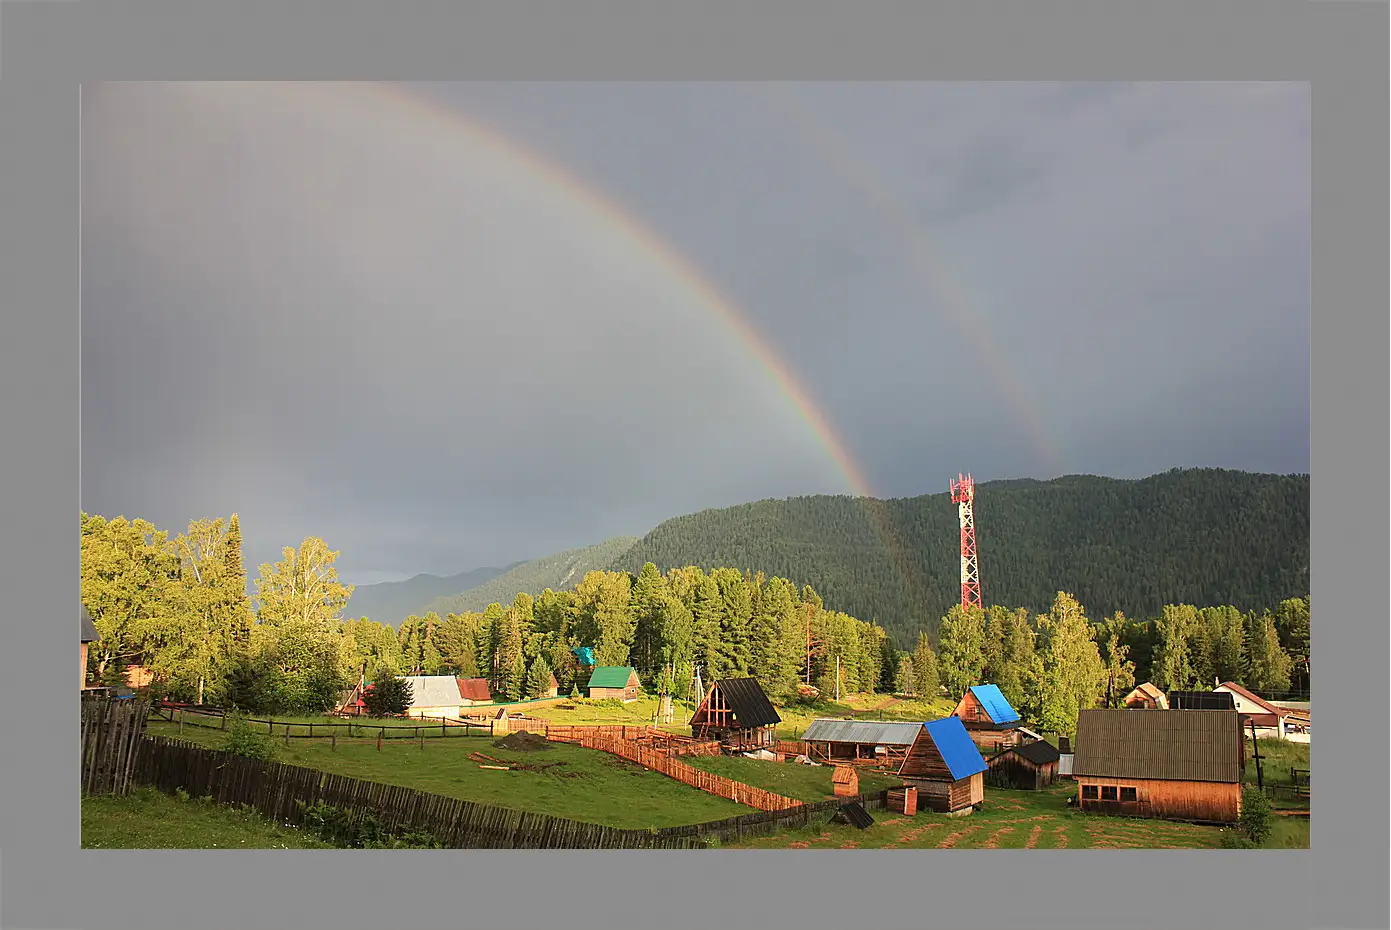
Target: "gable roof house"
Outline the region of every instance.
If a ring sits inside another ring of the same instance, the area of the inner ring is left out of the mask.
[[[1131,690],[1122,700],[1122,706],[1131,709],[1157,709],[1166,710],[1170,708],[1166,694],[1151,682],[1146,682]]]
[[[883,722],[818,718],[809,725],[800,738],[808,756],[816,760],[882,763],[900,763],[917,737],[922,724],[911,722]]]
[[[1231,696],[1236,710],[1245,718],[1244,722],[1248,727],[1254,722],[1259,737],[1285,739],[1288,734],[1287,720],[1290,714],[1288,709],[1279,707],[1263,699],[1236,683],[1228,681],[1217,686],[1214,690],[1213,694],[1227,694]]]
[[[917,807],[954,815],[967,814],[984,800],[983,772],[988,768],[976,744],[960,719],[954,716],[922,724],[897,773],[906,783],[917,789]]]
[[[1058,749],[1046,741],[1036,740],[1014,746],[989,759],[985,782],[993,787],[1039,790],[1052,785],[1057,778],[1061,755]]]
[[[722,679],[713,682],[709,691],[691,719],[690,724],[693,738],[700,740],[717,740],[727,748],[736,750],[755,749],[771,746],[775,743],[775,728],[781,718],[756,679],[751,677]]]
[[[81,666],[80,689],[85,691],[88,687],[88,656],[90,643],[99,641],[100,637],[96,629],[93,621],[85,605],[80,605],[81,655]]]
[[[593,669],[587,687],[588,696],[592,699],[618,699],[626,703],[634,701],[641,693],[640,681],[635,669],[628,667],[614,667],[600,666]]]
[[[978,747],[985,751],[993,751],[1011,747],[1020,741],[1017,731],[1023,722],[996,684],[970,686],[950,716],[959,719]]]
[[[448,675],[402,676],[412,686],[412,703],[405,713],[412,717],[437,717],[460,718],[463,707],[476,702],[464,697],[459,678]],[[475,679],[467,681],[482,681]]]
[[[1235,822],[1240,816],[1243,766],[1239,749],[1242,743],[1240,716],[1231,710],[1189,710],[1165,713],[1132,713],[1125,709],[1090,709],[1079,713],[1072,773],[1079,785],[1078,804],[1083,811],[1126,816],[1226,823]]]

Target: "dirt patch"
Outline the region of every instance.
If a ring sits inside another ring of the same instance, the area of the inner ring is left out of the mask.
[[[524,752],[545,751],[553,748],[551,743],[543,736],[521,730],[495,741],[492,745],[496,748],[512,751]]]
[[[975,833],[979,832],[982,828],[979,826],[975,826],[958,831],[946,837],[939,843],[937,848],[954,848],[960,840]]]
[[[1069,847],[1069,843],[1065,826],[1058,826],[1054,831],[1054,835],[1056,839],[1054,849],[1065,849]]]
[[[1030,835],[1026,841],[1025,848],[1036,848],[1038,840],[1043,831],[1042,826],[1036,824],[1032,829]]]
[[[844,844],[838,848],[842,849],[855,849],[859,848],[859,844],[853,841]]]
[[[795,841],[788,844],[788,848],[797,849],[805,849],[810,848],[811,843],[803,841]]]
[[[1011,833],[1015,832],[1015,828],[1010,826],[999,829],[989,836],[985,841],[982,848],[994,849],[999,847],[999,842],[1002,837]]]

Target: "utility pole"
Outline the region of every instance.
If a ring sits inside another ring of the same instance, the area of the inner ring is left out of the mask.
[[[836,685],[836,700],[839,704],[841,697],[841,691],[840,656],[837,654],[836,661],[836,677],[835,681]]]

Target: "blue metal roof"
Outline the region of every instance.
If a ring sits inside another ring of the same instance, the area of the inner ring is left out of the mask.
[[[924,726],[955,780],[959,780],[986,770],[987,766],[978,749],[958,717],[950,717],[927,722]]]
[[[1012,707],[997,686],[993,684],[972,686],[970,690],[984,708],[994,723],[1001,724],[1017,721],[1021,719],[1018,714]]]
[[[575,654],[579,662],[582,666],[594,667],[595,663],[592,647],[577,647],[571,651]]]

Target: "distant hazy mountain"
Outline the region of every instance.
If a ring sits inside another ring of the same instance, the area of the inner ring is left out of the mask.
[[[380,583],[356,587],[342,615],[346,618],[364,617],[394,626],[410,615],[419,615],[426,612],[426,606],[436,599],[468,590],[495,578],[522,563],[514,563],[503,568],[489,567],[444,577],[423,573],[404,581]]]
[[[590,547],[567,551],[518,565],[463,592],[439,596],[418,613],[433,611],[440,615],[470,611],[481,611],[494,602],[510,605],[518,593],[525,592],[535,596],[547,588],[558,591],[573,588],[588,571],[601,569],[618,560],[639,541],[637,537],[616,537]]]

